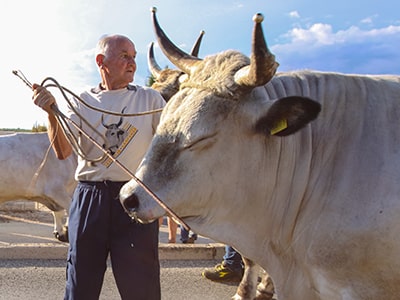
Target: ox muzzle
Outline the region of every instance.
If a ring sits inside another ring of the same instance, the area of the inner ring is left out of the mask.
[[[173,211],[153,192],[139,179],[133,175],[133,179],[122,187],[119,194],[119,199],[122,206],[125,211],[130,217],[136,221],[144,224],[155,221],[160,217],[166,214],[171,217],[184,228],[189,231],[190,227]]]

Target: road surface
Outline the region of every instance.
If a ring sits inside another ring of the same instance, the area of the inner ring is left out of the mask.
[[[63,299],[64,286],[65,282],[65,262],[62,260],[0,260],[0,300],[18,300],[22,299],[27,300],[59,300]],[[225,284],[212,282],[202,277],[201,274],[202,270],[207,267],[212,267],[220,261],[212,260],[182,260],[178,261],[174,260],[165,260],[161,262],[161,278],[162,300],[211,300],[224,299],[229,300],[235,293],[237,284]],[[107,269],[100,300],[120,300],[110,267]],[[131,300],[141,300],[133,298]]]

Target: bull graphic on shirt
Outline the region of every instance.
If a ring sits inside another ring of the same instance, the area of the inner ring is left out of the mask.
[[[123,117],[121,116],[119,121],[116,123],[106,124],[104,121],[104,116],[103,114],[101,118],[102,124],[106,129],[105,138],[106,138],[107,144],[103,144],[103,148],[107,150],[113,155],[114,155],[117,150],[124,140],[125,138],[126,133],[125,129],[119,127],[121,126],[123,121]],[[121,112],[123,114],[126,108],[125,106]]]

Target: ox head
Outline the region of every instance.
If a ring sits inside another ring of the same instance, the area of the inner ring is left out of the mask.
[[[124,139],[125,131],[119,127],[121,126],[123,121],[123,117],[120,117],[119,122],[115,123],[106,124],[104,120],[104,115],[101,115],[101,120],[103,127],[107,129],[105,135],[105,139],[106,137],[107,144],[103,144],[103,148],[109,151],[110,151],[113,155]],[[126,108],[125,106],[121,112],[121,114],[123,114]]]
[[[266,46],[261,26],[262,16],[258,13],[254,19],[255,23],[251,58],[232,50],[201,59],[185,53],[174,45],[160,28],[153,9],[153,20],[159,45],[170,61],[188,75],[187,81],[181,84],[180,91],[173,96],[164,108],[158,128],[148,151],[136,172],[136,176],[174,211],[180,217],[191,226],[203,223],[212,224],[223,215],[229,215],[233,222],[243,211],[240,207],[266,189],[258,180],[266,180],[260,170],[274,160],[273,156],[279,153],[277,145],[279,140],[298,131],[316,117],[320,110],[320,105],[314,101],[303,97],[289,97],[282,99],[268,99],[263,85],[269,82],[274,75],[278,64]],[[135,180],[131,180],[121,189],[120,200],[127,212],[136,215],[142,223],[152,221],[165,214],[164,210],[155,202]],[[215,206],[222,206],[223,209],[215,210]]]

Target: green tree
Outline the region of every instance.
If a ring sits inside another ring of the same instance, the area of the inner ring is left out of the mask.
[[[147,78],[145,85],[148,87],[151,87],[154,83],[156,80],[154,76],[152,75],[154,74],[150,74]]]
[[[36,122],[33,126],[32,128],[32,132],[46,132],[47,130],[47,126],[45,125],[41,125]]]

